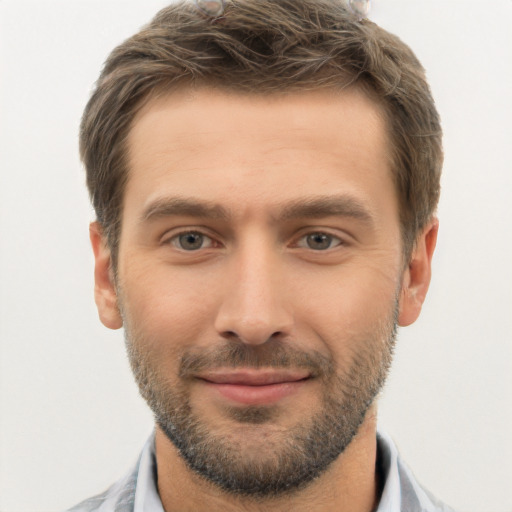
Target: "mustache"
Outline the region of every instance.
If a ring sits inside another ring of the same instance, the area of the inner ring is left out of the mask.
[[[316,351],[305,352],[275,340],[270,340],[265,343],[257,346],[247,345],[241,342],[228,341],[225,345],[199,350],[190,351],[182,355],[179,367],[179,377],[184,378],[191,377],[202,372],[223,368],[249,368],[256,369],[260,368],[299,369],[308,370],[312,377],[329,376],[334,373],[334,363],[332,359]]]

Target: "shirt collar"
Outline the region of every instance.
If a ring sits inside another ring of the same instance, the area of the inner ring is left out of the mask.
[[[398,452],[396,446],[387,434],[379,430],[377,434],[377,457],[378,463],[382,469],[384,484],[380,501],[376,512],[395,512],[401,510],[401,501],[402,503],[400,478],[398,468]]]
[[[141,455],[134,502],[134,512],[165,512],[157,490],[157,470],[156,461],[155,438],[154,432],[145,444]]]

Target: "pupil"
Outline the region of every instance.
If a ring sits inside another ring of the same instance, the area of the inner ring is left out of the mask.
[[[325,249],[329,248],[331,242],[331,238],[328,234],[316,233],[315,234],[309,235],[307,239],[308,246],[313,249]]]
[[[196,233],[187,233],[179,237],[181,247],[188,250],[192,250],[201,248],[203,241],[203,235]]]

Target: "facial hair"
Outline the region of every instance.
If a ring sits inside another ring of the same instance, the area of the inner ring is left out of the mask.
[[[152,344],[124,318],[126,346],[131,366],[142,397],[146,400],[154,415],[156,423],[176,448],[190,469],[229,494],[260,500],[277,497],[303,488],[320,476],[344,451],[357,433],[370,407],[383,387],[391,362],[396,337],[398,306],[396,302],[394,311],[361,339],[350,339],[354,351],[343,368],[337,368],[334,360],[316,351],[304,352],[294,347],[293,342],[285,343],[277,339],[271,339],[259,346],[246,345],[236,338],[200,351],[191,350],[181,355],[177,383],[171,383],[156,359],[146,348]],[[271,435],[258,436],[281,412],[278,405],[233,407],[225,410],[226,415],[238,427],[230,433],[215,431],[209,427],[207,419],[194,412],[186,384],[194,373],[226,367],[233,368],[274,368],[307,369],[312,377],[320,382],[322,391],[316,411],[285,431],[272,431]]]

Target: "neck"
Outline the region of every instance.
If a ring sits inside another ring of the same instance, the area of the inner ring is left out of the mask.
[[[374,406],[370,410],[356,435],[345,450],[320,477],[302,489],[278,498],[258,499],[234,496],[217,487],[190,470],[174,446],[160,429],[156,429],[156,453],[158,472],[158,489],[165,512],[219,512],[244,511],[293,512],[319,512],[336,510],[342,512],[370,512],[376,509],[380,494],[379,479],[376,470],[376,411]]]

